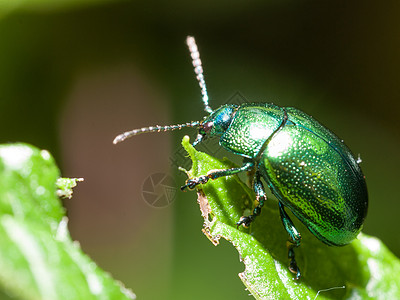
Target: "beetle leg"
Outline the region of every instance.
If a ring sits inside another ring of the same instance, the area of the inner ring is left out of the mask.
[[[203,184],[207,183],[209,179],[216,179],[220,177],[233,175],[244,171],[248,171],[252,169],[254,165],[254,163],[250,161],[244,163],[242,167],[236,168],[227,169],[219,170],[212,170],[207,173],[207,175],[203,175],[196,178],[189,179],[187,180],[185,185],[181,187],[182,192],[185,188],[187,188],[192,189],[199,184]]]
[[[297,230],[294,225],[292,221],[287,214],[284,209],[284,208],[283,204],[279,201],[279,206],[281,218],[283,224],[285,229],[288,233],[289,235],[289,239],[287,243],[288,251],[288,257],[290,261],[289,265],[289,269],[292,273],[296,274],[296,280],[300,278],[300,270],[297,265],[295,258],[294,248],[296,248],[301,245],[300,244],[301,240],[301,235]]]
[[[262,206],[263,208],[265,200],[267,199],[264,187],[261,181],[260,175],[257,171],[256,174],[254,178],[253,187],[254,190],[256,194],[256,199],[258,203],[256,207],[254,209],[252,214],[248,216],[242,216],[238,222],[235,224],[238,226],[242,225],[247,228],[261,212]]]

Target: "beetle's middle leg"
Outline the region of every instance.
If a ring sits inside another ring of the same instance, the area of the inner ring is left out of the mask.
[[[264,203],[267,199],[263,184],[262,185],[261,178],[259,172],[256,172],[253,182],[253,188],[255,192],[256,196],[256,199],[258,203],[256,207],[254,209],[252,214],[248,216],[242,216],[238,222],[235,224],[238,226],[243,225],[244,227],[248,227],[261,212],[261,210],[264,205]]]

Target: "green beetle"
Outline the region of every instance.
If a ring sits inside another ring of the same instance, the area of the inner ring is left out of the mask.
[[[243,157],[243,163],[241,167],[223,170],[213,170],[204,175],[187,180],[182,190],[186,188],[192,189],[199,184],[205,184],[208,180],[248,171],[254,176],[250,180],[258,202],[251,215],[241,217],[237,224],[247,227],[260,213],[266,199],[266,194],[261,178],[265,181],[272,192],[278,199],[281,218],[285,229],[289,235],[288,252],[290,271],[296,275],[297,280],[300,276],[300,271],[295,260],[294,248],[300,246],[301,236],[286,212],[285,207],[289,209],[317,238],[328,245],[341,246],[350,243],[360,232],[367,213],[368,197],[365,178],[356,160],[346,145],[334,134],[310,116],[295,108],[284,108],[268,103],[257,103],[238,105],[224,105],[213,111],[208,104],[208,98],[200,58],[194,38],[188,37],[187,41],[203,97],[205,109],[210,115],[202,121],[176,125],[147,127],[126,132],[116,137],[114,143],[121,142],[127,138],[141,133],[167,131],[190,127],[197,127],[199,132],[193,146],[212,136],[220,137],[219,144],[225,149]]]

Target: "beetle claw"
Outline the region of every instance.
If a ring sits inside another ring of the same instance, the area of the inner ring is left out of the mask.
[[[189,190],[193,190],[194,188],[197,184],[194,180],[195,179],[189,179],[191,180],[187,180],[185,185],[181,186],[181,190],[184,191],[187,187]]]
[[[237,228],[241,225],[246,228],[248,228],[253,220],[254,219],[252,215],[248,216],[242,216],[238,222],[236,223],[237,227]]]
[[[295,279],[298,280],[299,280],[299,279],[301,275],[300,270],[298,267],[296,262],[294,258],[292,258],[290,262],[289,267],[290,272],[291,272],[296,275]]]
[[[181,186],[181,190],[184,191],[187,187],[189,190],[193,190],[198,184],[203,184],[207,183],[210,178],[211,177],[207,175],[203,175],[196,178],[189,179],[187,180],[185,185]]]

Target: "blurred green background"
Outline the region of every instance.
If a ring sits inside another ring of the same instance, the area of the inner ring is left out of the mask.
[[[399,114],[400,110],[400,1],[352,1],[327,2],[313,1],[206,1],[198,2],[176,1],[134,1],[33,0],[29,1],[0,1],[0,143],[23,141],[48,150],[55,156],[64,176],[86,178],[75,190],[74,199],[65,201],[70,221],[71,234],[98,264],[134,291],[140,299],[250,299],[237,275],[244,268],[234,248],[226,242],[215,248],[201,232],[202,220],[197,206],[195,193],[177,193],[174,203],[165,208],[153,208],[142,199],[142,186],[146,178],[155,173],[176,174],[175,180],[178,187],[186,178],[170,166],[179,151],[181,137],[185,134],[195,135],[194,131],[139,136],[120,145],[112,145],[113,136],[126,130],[150,125],[180,123],[201,119],[204,115],[200,93],[193,71],[185,40],[188,34],[195,36],[200,49],[212,108],[216,108],[238,93],[250,101],[273,102],[282,106],[295,106],[313,116],[345,140],[356,156],[360,154],[363,161],[361,165],[367,179],[370,201],[364,232],[379,237],[396,255],[400,257],[400,236],[397,230],[400,201],[398,176],[400,168]]]

